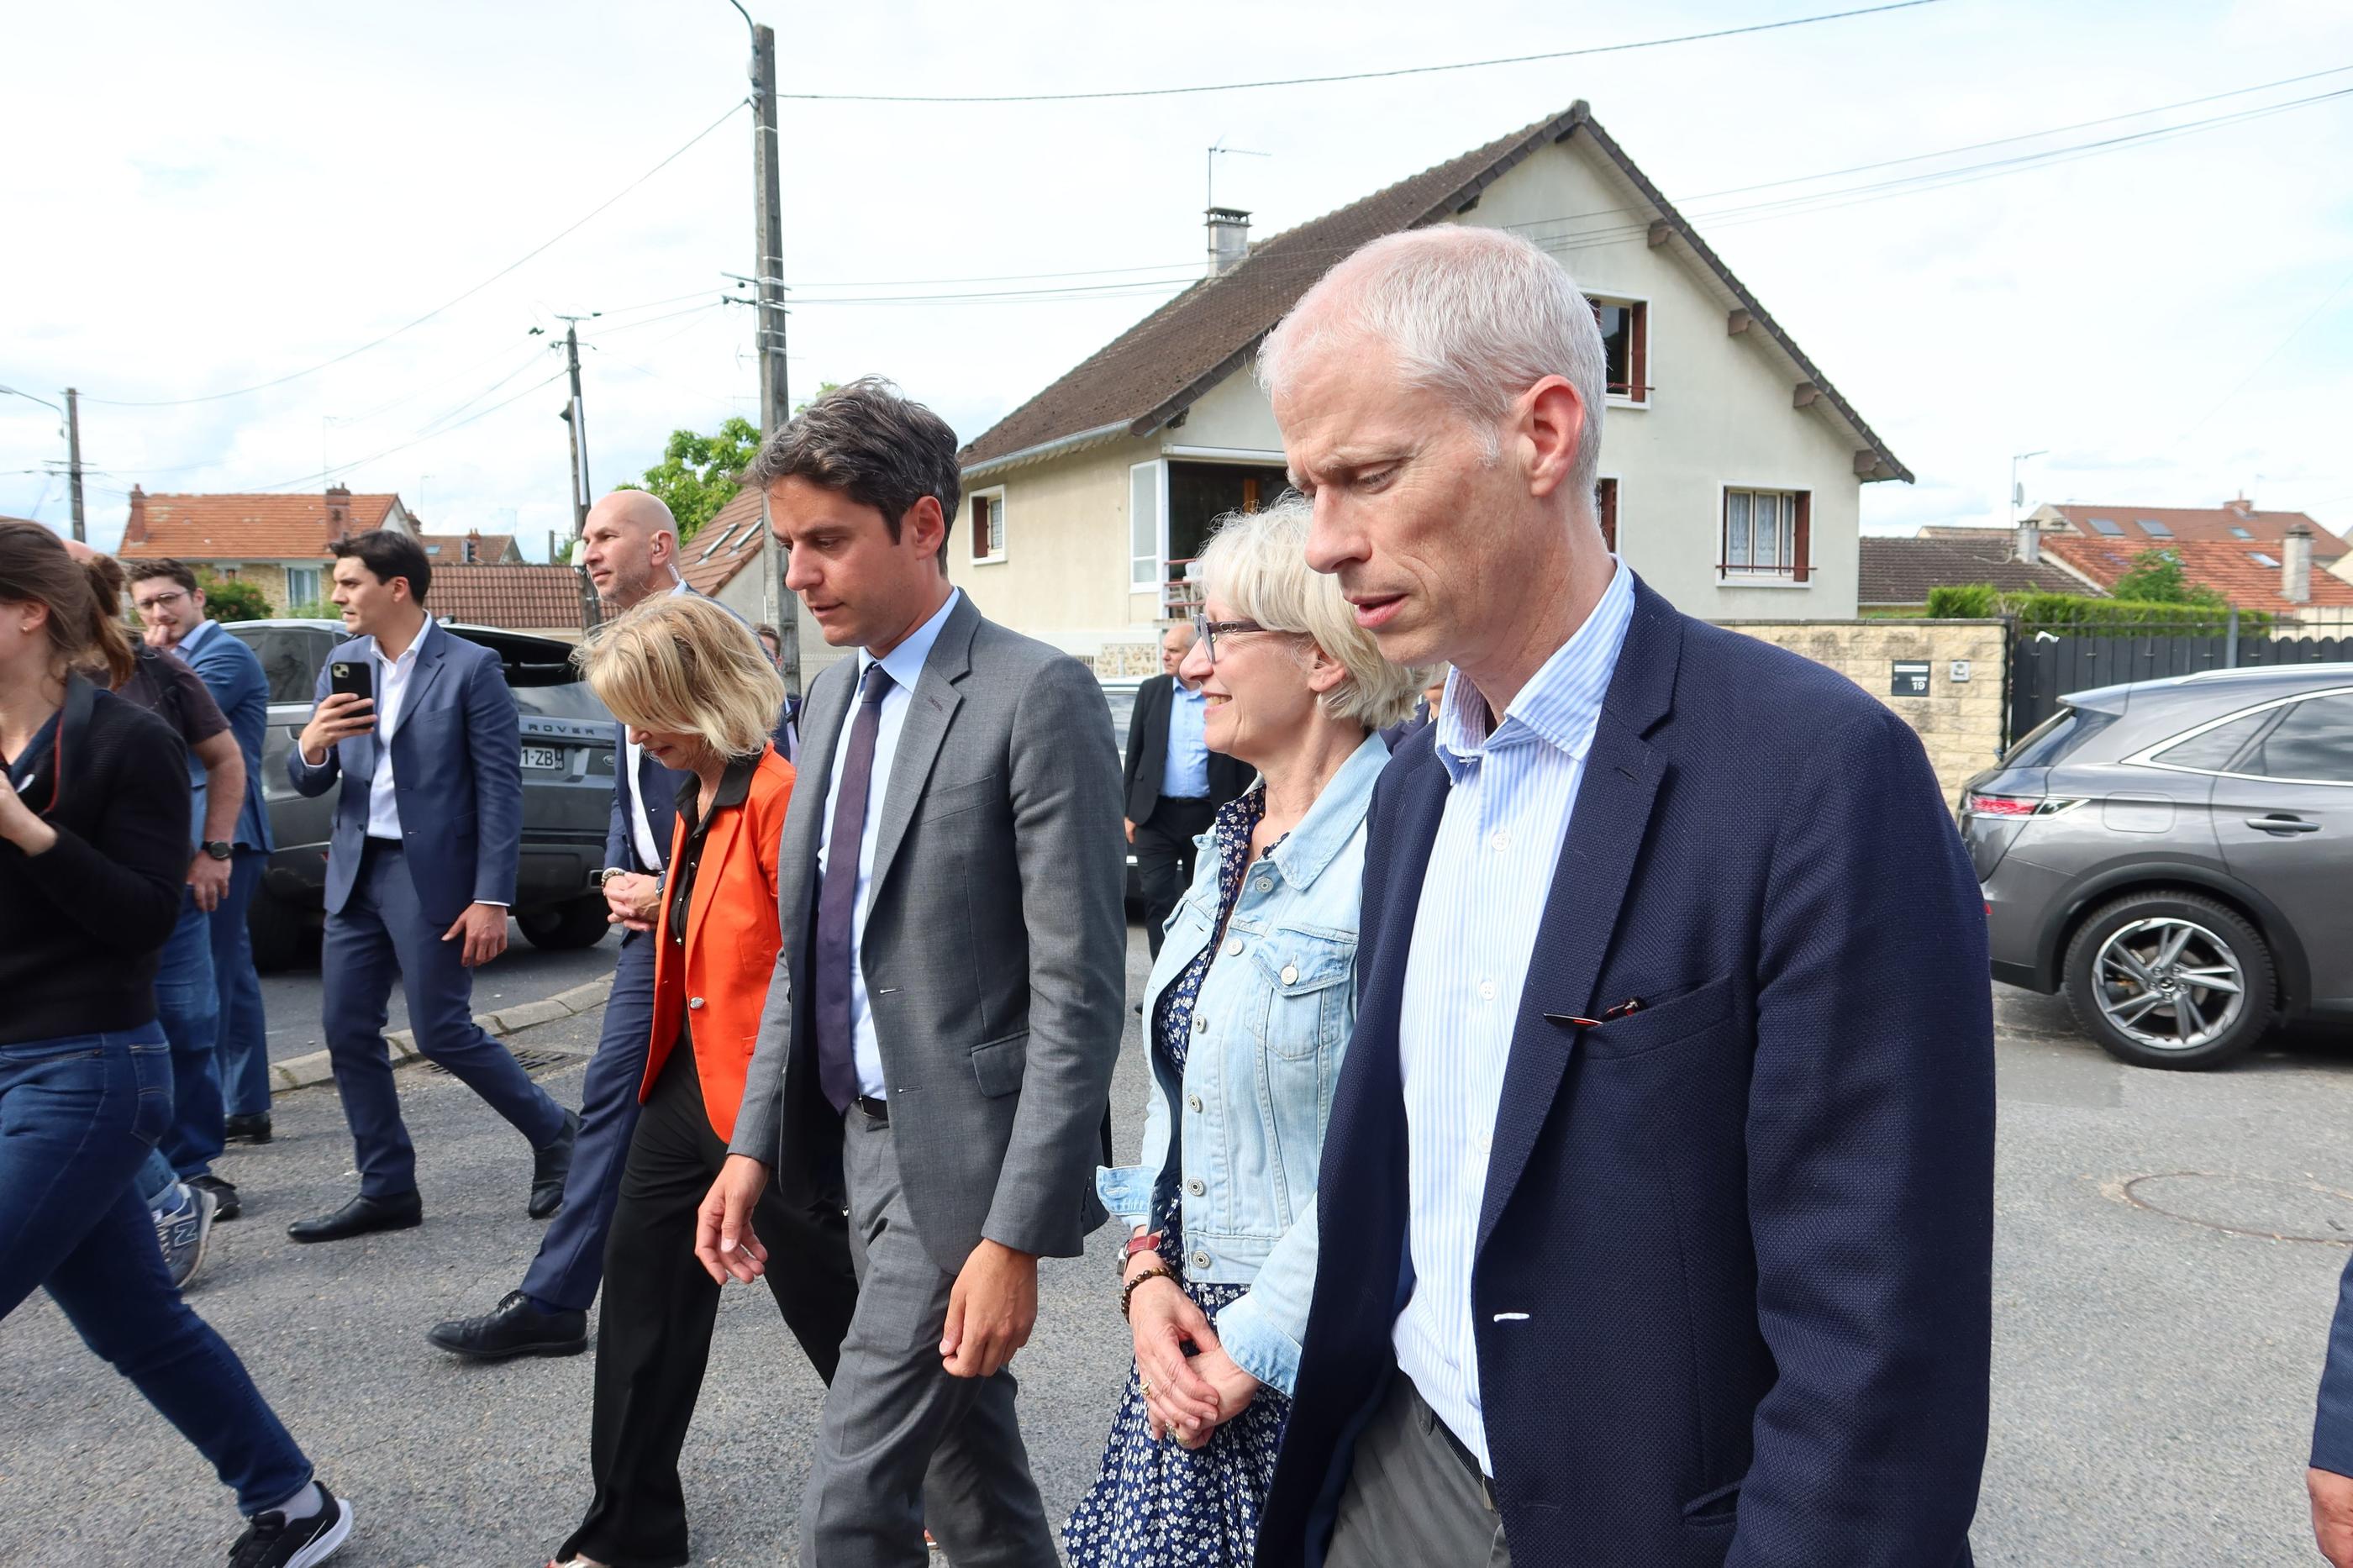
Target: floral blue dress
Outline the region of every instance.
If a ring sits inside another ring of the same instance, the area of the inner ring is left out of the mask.
[[[1114,1416],[1098,1479],[1064,1525],[1064,1545],[1074,1568],[1249,1568],[1256,1547],[1261,1511],[1271,1485],[1291,1400],[1274,1389],[1262,1387],[1241,1414],[1219,1426],[1203,1447],[1191,1451],[1173,1440],[1154,1442],[1137,1371],[1133,1365]],[[1239,897],[1250,859],[1250,840],[1263,814],[1262,785],[1220,808],[1212,826],[1219,868],[1219,931]],[[1161,993],[1153,1023],[1157,1047],[1181,1070],[1191,1037],[1194,1006],[1217,950],[1213,939]],[[1181,1288],[1209,1318],[1246,1291],[1246,1285],[1185,1281]],[[1172,1236],[1182,1229],[1173,1196],[1155,1217],[1155,1228]]]

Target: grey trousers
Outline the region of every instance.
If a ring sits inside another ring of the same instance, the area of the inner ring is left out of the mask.
[[[843,1155],[859,1297],[823,1412],[802,1514],[803,1568],[925,1568],[924,1529],[929,1528],[957,1568],[1038,1568],[1059,1561],[1016,1419],[1017,1384],[1008,1370],[984,1380],[951,1376],[938,1352],[955,1277],[937,1267],[914,1231],[902,1189],[891,1128],[853,1107],[845,1114]]]
[[[1388,1568],[1406,1563],[1440,1565],[1446,1568],[1509,1568],[1511,1557],[1500,1515],[1491,1506],[1469,1451],[1460,1447],[1405,1374],[1396,1373],[1383,1405],[1357,1440],[1349,1477],[1339,1504],[1324,1568]]]

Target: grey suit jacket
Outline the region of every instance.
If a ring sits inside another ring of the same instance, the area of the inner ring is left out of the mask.
[[[913,693],[883,798],[860,958],[890,1091],[892,1141],[908,1206],[933,1260],[953,1274],[984,1237],[1032,1255],[1075,1256],[1104,1215],[1092,1188],[1100,1136],[1123,1028],[1126,940],[1121,763],[1101,687],[1077,660],[984,619],[966,598],[949,614]],[[768,1163],[789,1191],[800,1195],[839,1191],[841,1124],[821,1090],[807,1010],[794,1005],[807,985],[818,890],[817,854],[835,753],[856,689],[859,660],[843,659],[817,677],[805,701],[800,780],[786,813],[778,868],[782,941],[731,1150]]]

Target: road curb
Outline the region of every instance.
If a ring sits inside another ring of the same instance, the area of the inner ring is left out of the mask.
[[[474,1022],[494,1037],[502,1038],[523,1029],[586,1013],[606,1004],[613,980],[607,975],[537,1001],[522,1002],[475,1017]],[[326,1083],[332,1078],[330,1052],[322,1050],[270,1065],[273,1094]],[[420,1058],[410,1029],[385,1033],[396,1068]]]

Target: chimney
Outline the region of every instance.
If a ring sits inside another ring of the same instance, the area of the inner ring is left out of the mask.
[[[2250,500],[2242,494],[2224,503],[2223,510],[2239,518],[2244,520],[2252,516],[2254,510]]]
[[[2282,574],[2282,596],[2291,604],[2308,604],[2311,597],[2313,536],[2311,529],[2301,521],[2289,526],[2284,532]]]
[[[2031,515],[2021,521],[2016,530],[2015,558],[2022,563],[2036,564],[2041,560],[2040,526],[2035,517]]]
[[[1205,209],[1212,276],[1223,275],[1247,258],[1250,213],[1244,210],[1215,206]]]
[[[462,552],[462,563],[470,564],[480,563],[480,537],[479,529],[470,527],[464,542]]]
[[[135,482],[129,498],[129,514],[123,539],[124,544],[143,542],[147,536],[145,509],[146,498],[142,488]]]
[[[324,491],[329,538],[331,542],[342,540],[348,533],[351,521],[350,492],[348,488],[339,483]]]

